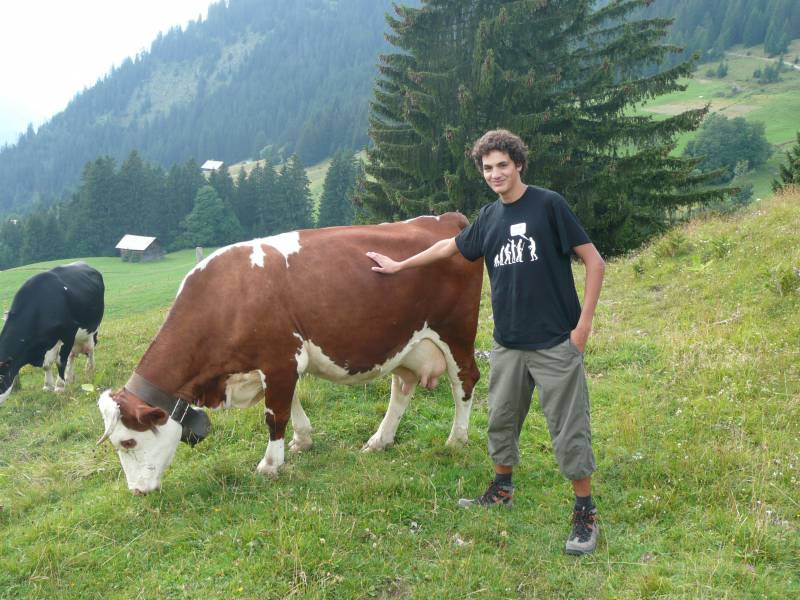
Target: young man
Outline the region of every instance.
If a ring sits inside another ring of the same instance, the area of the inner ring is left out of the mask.
[[[518,440],[536,386],[561,472],[572,482],[575,498],[571,533],[566,543],[566,553],[583,554],[594,551],[597,541],[596,509],[591,498],[591,475],[596,467],[591,445],[588,393],[582,359],[603,281],[604,261],[559,193],[522,183],[527,164],[527,148],[519,137],[503,129],[486,132],[475,144],[471,154],[489,186],[499,195],[498,200],[482,208],[476,220],[456,237],[440,241],[424,251],[399,262],[374,252],[367,253],[378,265],[372,269],[385,274],[426,265],[460,252],[469,261],[484,257],[490,278],[495,340],[490,362],[488,447],[495,466],[495,477],[484,494],[474,499],[460,499],[459,506],[511,506],[513,497],[512,470],[519,461]],[[571,254],[581,259],[586,269],[584,302],[581,310],[571,270]]]

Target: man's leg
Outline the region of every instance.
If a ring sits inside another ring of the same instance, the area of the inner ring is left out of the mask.
[[[476,505],[485,506],[501,505],[510,507],[513,502],[513,489],[512,476],[513,468],[519,461],[519,436],[529,409],[534,386],[534,382],[525,363],[525,352],[509,349],[495,344],[490,361],[488,445],[490,456],[495,466],[495,477],[484,494],[473,499],[461,498],[458,505],[465,507]]]
[[[576,497],[586,497],[591,495],[591,477],[587,477],[579,480],[575,480],[571,481]]]
[[[565,549],[569,554],[583,554],[592,552],[596,546],[597,537],[596,511],[591,498],[591,475],[596,468],[591,439],[588,391],[581,352],[568,340],[552,348],[531,353],[531,367],[539,389],[540,402],[547,421],[553,445],[554,452],[562,474],[570,480],[575,494],[575,504],[573,512],[573,527]]]

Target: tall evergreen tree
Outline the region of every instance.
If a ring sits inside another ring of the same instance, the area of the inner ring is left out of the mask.
[[[208,185],[201,188],[197,194],[194,207],[191,213],[185,217],[181,224],[183,231],[177,242],[181,247],[202,246],[219,246],[239,241],[244,237],[241,225],[231,207],[220,198],[212,186]]]
[[[279,232],[280,228],[276,212],[276,207],[279,202],[279,193],[277,183],[277,174],[275,169],[269,161],[265,160],[263,164],[258,164],[250,174],[254,188],[254,210],[252,219],[253,225],[252,237],[262,237]]]
[[[357,168],[356,160],[351,152],[341,151],[335,154],[332,160],[324,182],[323,192],[320,201],[319,210],[318,227],[323,227],[352,224],[354,219],[354,212],[352,200],[352,195],[355,187]]]
[[[71,215],[70,226],[67,236],[69,249],[75,256],[113,255],[118,241],[117,233],[119,229],[115,222],[118,214],[116,208],[119,198],[115,161],[110,157],[106,156],[89,163],[85,166],[78,192],[74,195],[70,208]]]
[[[791,185],[800,186],[800,131],[796,134],[797,140],[797,144],[787,151],[786,156],[787,160],[786,164],[780,164],[779,179],[773,180],[772,185],[773,191],[777,191]]]
[[[280,230],[284,231],[308,228],[312,227],[311,208],[311,199],[309,185],[309,181],[302,163],[297,155],[292,155],[281,168],[277,183],[277,206],[275,211]]]
[[[58,225],[55,215],[52,211],[43,209],[32,212],[25,220],[22,229],[22,234],[20,254],[20,264],[28,264],[63,257],[64,247],[63,233]]]
[[[693,67],[688,62],[654,75],[642,76],[643,68],[658,63],[675,48],[661,43],[670,21],[663,19],[628,21],[630,13],[647,5],[649,0],[617,0],[595,11],[592,0],[426,0],[420,9],[396,7],[397,17],[388,20],[393,33],[388,39],[399,51],[382,57],[370,121],[371,148],[361,200],[378,220],[457,209],[472,215],[491,195],[468,156],[472,142],[488,129],[505,127],[521,135],[529,147],[529,180],[564,193],[599,248],[610,254],[635,246],[665,226],[669,211],[723,197],[724,191],[697,191],[704,178],[693,173],[697,161],[671,156],[676,134],[697,128],[707,109],[692,110],[661,120],[631,114],[630,108],[664,93],[685,89],[677,80],[690,74]]]
[[[155,236],[156,232],[151,227],[158,219],[154,212],[159,212],[161,207],[157,201],[157,184],[152,172],[144,162],[138,152],[133,150],[121,165],[117,175],[118,181],[118,201],[113,207],[113,237],[120,238],[127,233],[139,235]]]
[[[181,165],[173,165],[166,176],[164,205],[162,214],[163,224],[167,232],[163,241],[167,244],[172,244],[180,232],[180,221],[192,211],[197,191],[207,183],[197,162],[192,159]]]
[[[235,184],[230,175],[227,165],[224,165],[220,168],[210,173],[208,180],[208,184],[214,188],[218,196],[233,207],[233,200]]]
[[[18,219],[10,218],[3,221],[2,226],[0,226],[0,270],[11,268],[20,264],[20,250],[22,243],[22,224]]]
[[[243,168],[238,171],[235,181],[235,185],[231,205],[235,213],[243,228],[246,237],[250,237],[252,230],[252,225],[255,202],[255,196],[254,181],[248,177],[247,171]]]

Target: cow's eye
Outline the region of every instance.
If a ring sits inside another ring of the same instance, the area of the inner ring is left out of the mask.
[[[120,442],[121,446],[126,449],[130,449],[134,448],[137,444],[136,440],[132,439],[128,439]]]

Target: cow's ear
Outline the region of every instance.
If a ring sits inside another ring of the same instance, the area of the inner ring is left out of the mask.
[[[148,406],[140,410],[137,415],[137,419],[143,429],[144,430],[153,429],[157,426],[163,425],[167,422],[169,415],[163,409],[155,407]]]

